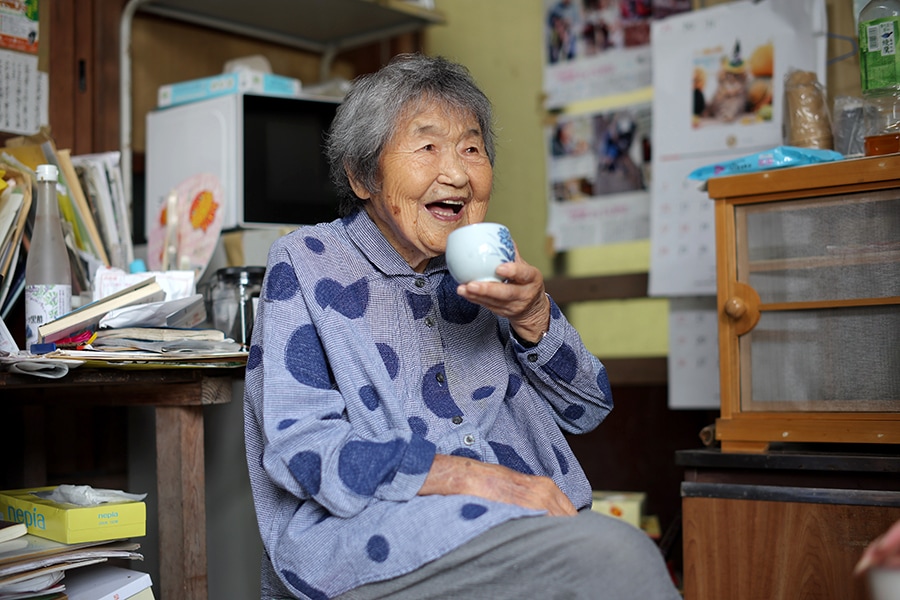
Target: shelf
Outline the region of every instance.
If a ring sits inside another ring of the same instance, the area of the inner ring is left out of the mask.
[[[148,0],[139,6],[140,12],[169,18],[318,53],[326,53],[363,45],[421,29],[428,25],[445,23],[441,14],[401,0],[258,0],[252,3],[234,0]]]
[[[900,250],[881,250],[883,251],[855,252],[835,252],[831,255],[773,259],[765,260],[749,260],[749,272],[789,271],[793,270],[818,269],[832,267],[842,267],[864,265],[892,263],[900,262]]]
[[[120,127],[123,179],[128,206],[132,205],[132,131],[131,66],[130,44],[133,18],[138,12],[167,18],[322,54],[320,73],[323,81],[328,77],[332,60],[337,52],[373,43],[422,29],[429,25],[446,23],[442,14],[403,0],[257,0],[252,3],[241,0],[128,0],[120,20]]]

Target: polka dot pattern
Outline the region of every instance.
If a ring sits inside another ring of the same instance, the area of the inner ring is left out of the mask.
[[[443,318],[447,321],[455,324],[464,325],[473,322],[479,313],[480,307],[464,299],[456,293],[457,283],[451,276],[447,275],[441,280],[437,290],[439,310]]]
[[[571,383],[574,379],[578,369],[578,363],[576,355],[573,349],[566,344],[562,344],[560,348],[542,368],[553,379],[567,383]]]
[[[478,518],[487,512],[488,508],[484,505],[473,503],[467,503],[462,506],[460,513],[461,517],[466,520],[473,520]]]
[[[489,397],[494,393],[495,389],[493,386],[482,386],[474,391],[472,394],[472,399],[477,401],[478,400],[482,400]]]
[[[468,448],[461,447],[454,450],[449,454],[456,456],[468,458],[476,460],[482,461],[482,458],[480,454]]]
[[[284,419],[278,423],[277,428],[279,431],[284,430],[288,428],[292,425],[297,422],[297,419],[290,418],[292,419]]]
[[[407,302],[413,314],[413,317],[418,320],[426,316],[431,310],[433,305],[432,298],[426,295],[417,294],[407,291],[405,295],[406,295]]]
[[[289,585],[312,600],[329,600],[328,596],[321,591],[315,588],[299,577],[291,571],[283,569],[282,574]]]
[[[262,359],[263,353],[262,348],[258,345],[251,345],[248,355],[248,358],[246,368],[248,371],[252,370],[256,368],[262,363]]]
[[[518,392],[522,384],[522,378],[515,374],[510,374],[508,379],[508,383],[505,395],[505,399],[510,399],[514,397]]]
[[[609,384],[596,360],[583,350],[555,303],[551,304],[555,344],[569,342],[556,356],[532,350],[540,358],[531,364],[511,339],[508,322],[459,297],[442,260],[433,261],[424,274],[412,273],[364,212],[356,212],[346,230],[339,221],[298,230],[273,245],[262,313],[266,346],[263,354],[262,335],[248,351],[247,401],[252,411],[247,425],[251,476],[266,478],[265,468],[255,460],[266,447],[265,466],[281,464],[289,482],[254,489],[264,522],[273,523],[264,544],[284,552],[275,561],[290,597],[333,598],[363,581],[374,581],[413,569],[424,559],[524,512],[521,508],[471,497],[452,496],[408,503],[433,462],[439,440],[441,452],[473,460],[495,462],[522,473],[553,476],[579,506],[589,502],[590,488],[552,418],[533,424],[523,414],[530,406],[556,404],[555,396],[542,400],[543,384],[525,369],[538,369],[543,382],[591,388],[596,377],[601,396]],[[588,402],[567,410],[571,430],[585,430],[606,413]],[[327,442],[293,435],[309,427],[313,435],[349,423],[351,415],[358,434]],[[300,556],[277,542],[278,534],[294,526],[290,533],[304,549]],[[451,350],[462,342],[475,347],[476,356],[459,356]],[[467,374],[450,387],[447,375]],[[264,447],[266,438],[291,440]],[[597,397],[597,389],[586,389],[585,397]],[[319,505],[327,494],[329,510]]]
[[[564,411],[564,417],[568,419],[573,421],[577,420],[583,416],[585,412],[585,408],[580,405],[569,405]]]
[[[412,431],[416,434],[422,437],[426,437],[428,432],[428,427],[426,423],[423,419],[419,417],[414,416],[408,418],[408,423]]]
[[[383,343],[377,343],[376,345],[382,359],[388,372],[389,376],[392,380],[396,379],[399,372],[400,361],[398,355],[390,345]]]
[[[399,466],[403,451],[406,445],[402,439],[397,439],[387,442],[349,441],[340,451],[338,467],[338,474],[343,484],[352,491],[363,496],[372,496],[379,485],[392,480]]]
[[[325,246],[322,241],[315,237],[311,236],[306,236],[303,241],[305,245],[308,249],[314,253],[319,255],[323,254],[325,250]]]
[[[367,385],[360,388],[359,393],[360,398],[364,405],[371,411],[373,411],[377,409],[381,402],[379,395],[375,387],[371,385]]]
[[[283,301],[293,298],[299,289],[299,283],[294,270],[291,265],[285,262],[279,262],[267,269],[265,299],[276,301]]]
[[[410,440],[409,445],[402,462],[399,467],[400,472],[411,475],[416,475],[426,473],[431,467],[436,449],[435,445],[421,436],[413,435]]]
[[[288,466],[290,472],[307,493],[314,495],[319,492],[321,481],[321,458],[318,453],[310,451],[303,451],[294,455],[289,461]]]
[[[550,302],[550,307],[551,317],[554,321],[558,319],[563,315],[560,309],[553,299],[549,298]]]
[[[556,445],[551,445],[560,467],[560,472],[564,475],[568,474],[569,470],[569,466],[568,461],[565,456]]]
[[[598,388],[604,392],[608,393],[610,389],[610,385],[607,373],[605,369],[601,369],[597,376],[596,381]]]
[[[347,286],[342,285],[333,279],[323,278],[315,285],[315,297],[317,302],[323,309],[330,307],[347,318],[354,319],[362,317],[368,307],[369,297],[368,281],[363,278]]]
[[[511,446],[497,442],[490,441],[489,444],[493,450],[500,464],[514,470],[530,475],[534,475],[533,471],[522,458]]]
[[[334,385],[333,378],[325,357],[324,352],[317,334],[312,325],[303,325],[296,329],[289,338],[285,350],[285,368],[299,383],[320,389],[332,389]]]
[[[439,417],[444,418],[451,418],[463,413],[450,394],[449,387],[444,380],[444,365],[441,363],[430,368],[423,377],[422,386],[422,396],[426,407]]]
[[[374,561],[380,563],[386,561],[390,553],[390,546],[386,538],[381,535],[372,535],[369,539],[366,545],[366,552],[369,558]]]

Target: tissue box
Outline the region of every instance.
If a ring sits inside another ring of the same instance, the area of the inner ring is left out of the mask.
[[[298,79],[274,74],[250,70],[235,71],[214,76],[164,85],[158,88],[157,106],[161,108],[193,102],[204,99],[239,93],[252,93],[276,96],[297,97],[301,94],[302,86]]]
[[[636,527],[640,528],[643,514],[643,506],[646,494],[638,492],[592,491],[592,510],[604,514],[622,519]]]
[[[125,501],[84,507],[66,503],[59,503],[36,496],[34,492],[51,492],[54,486],[0,492],[0,515],[7,520],[25,523],[29,534],[63,543],[75,543],[112,540],[146,535],[146,507],[143,501]]]

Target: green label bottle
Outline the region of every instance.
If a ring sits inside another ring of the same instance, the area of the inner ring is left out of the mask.
[[[900,56],[897,46],[900,29],[900,3],[896,0],[872,0],[861,11],[859,17],[859,50],[861,87],[864,96],[881,95],[892,95],[900,92]]]

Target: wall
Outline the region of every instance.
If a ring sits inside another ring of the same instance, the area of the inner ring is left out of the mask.
[[[436,0],[436,7],[447,16],[447,26],[429,28],[426,40],[428,53],[444,55],[466,64],[494,103],[499,130],[498,162],[495,175],[495,192],[488,218],[508,223],[524,258],[542,270],[546,278],[556,274],[582,276],[648,272],[650,264],[649,240],[577,249],[555,262],[545,239],[547,188],[542,125],[545,117],[541,104],[543,57],[543,0]],[[601,358],[666,356],[668,352],[668,302],[664,297],[651,300],[577,303],[566,310],[567,316],[582,334],[588,348]],[[828,96],[859,95],[858,59],[854,52],[855,27],[852,0],[825,0],[829,23],[828,57],[834,59],[827,67]],[[693,0],[695,9],[726,3],[731,0]]]
[[[487,218],[507,223],[525,260],[539,268],[546,278],[558,274],[580,276],[646,272],[649,267],[649,242],[645,240],[568,252],[557,274],[545,233],[547,222],[547,191],[544,125],[546,115],[542,107],[543,36],[544,10],[542,0],[436,0],[436,7],[446,15],[447,25],[431,27],[425,36],[428,53],[444,55],[466,65],[494,104],[499,138],[494,194]],[[567,317],[581,333],[588,348],[601,358],[664,356],[667,352],[667,302],[663,299],[620,302],[585,302],[574,304],[566,310]]]

